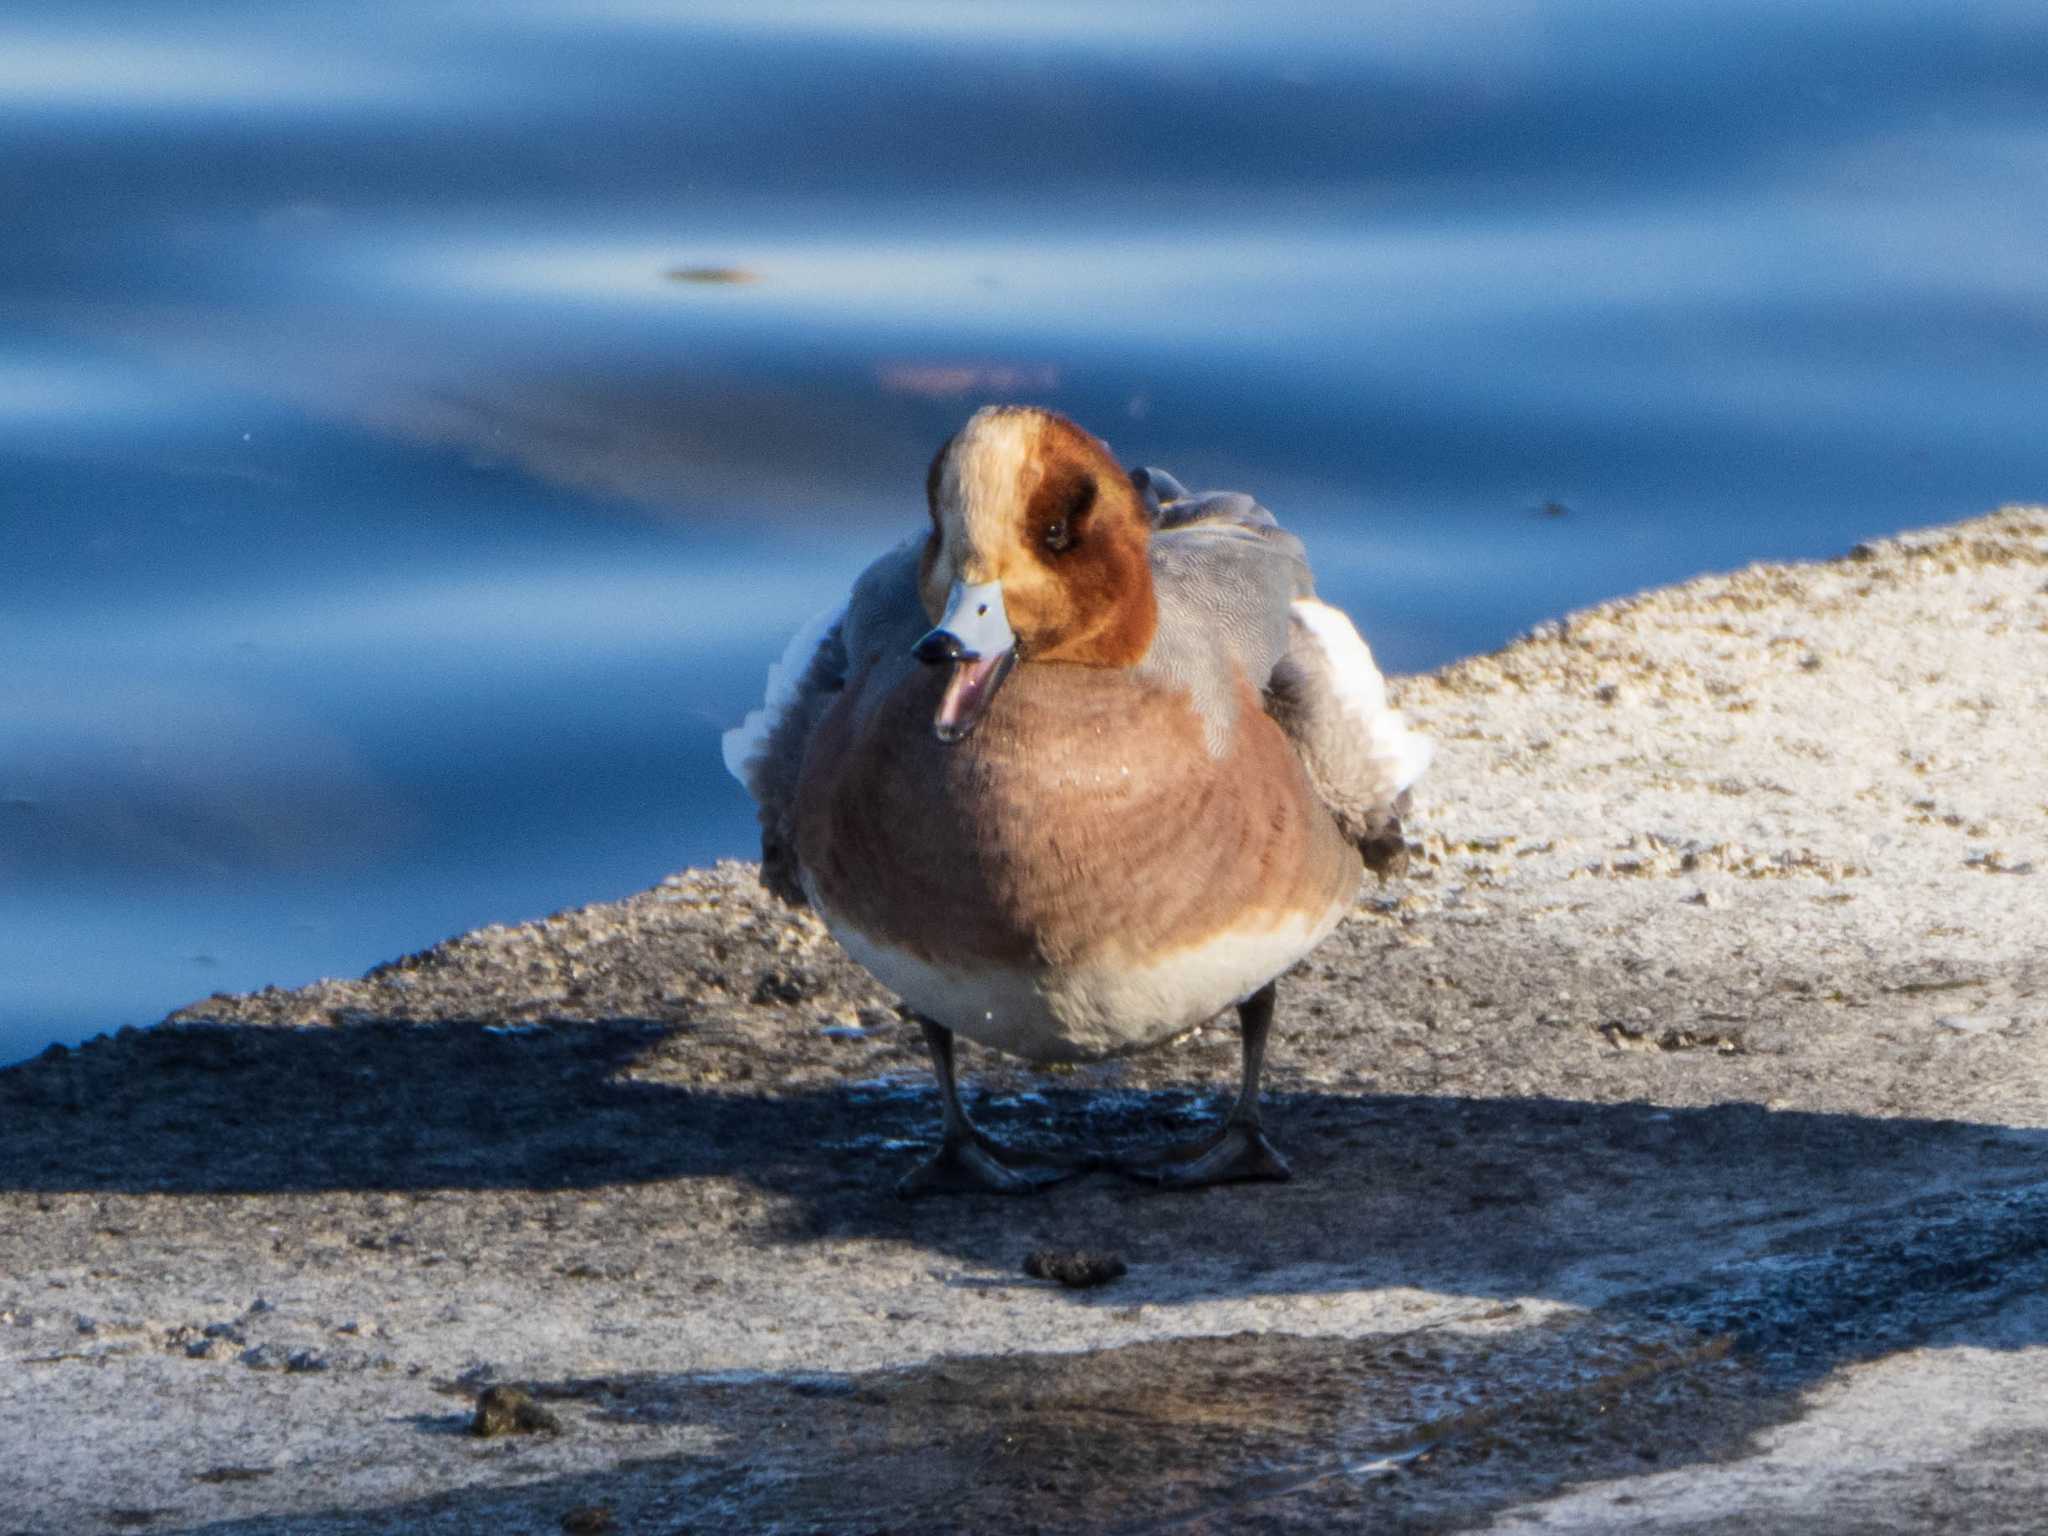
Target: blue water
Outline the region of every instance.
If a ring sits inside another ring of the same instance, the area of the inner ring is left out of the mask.
[[[0,11],[0,518],[0,1060],[162,1013],[203,993],[349,973],[473,925],[626,894],[683,865],[751,850],[751,811],[717,764],[716,732],[749,704],[783,635],[921,515],[922,470],[935,445],[984,398],[1039,400],[1193,484],[1253,489],[1308,538],[1326,592],[1355,611],[1385,663],[1405,671],[1493,645],[1560,609],[1721,565],[1836,552],[1861,537],[2048,494],[2048,7],[1962,0],[1653,7],[1572,0],[1293,6],[452,0],[401,7],[191,0],[176,6],[26,3]]]

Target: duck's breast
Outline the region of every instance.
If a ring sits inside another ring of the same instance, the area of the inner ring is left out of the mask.
[[[882,687],[850,690],[822,723],[807,755],[799,798],[799,853],[814,902],[848,950],[913,1007],[976,1040],[1037,1059],[1074,1059],[1138,1048],[1184,1030],[1248,995],[1313,947],[1355,898],[1360,863],[1312,792],[1294,751],[1241,678],[1239,707],[1220,754],[1186,693],[1126,671],[1026,663],[1018,667],[970,738],[947,746],[930,729],[941,679],[926,669],[902,673]]]

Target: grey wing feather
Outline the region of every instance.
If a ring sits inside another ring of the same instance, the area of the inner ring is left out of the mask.
[[[1163,506],[1187,497],[1186,489],[1169,473],[1155,467],[1140,467],[1130,472],[1132,482],[1146,505],[1152,523],[1157,526],[1161,520]]]
[[[1240,673],[1260,689],[1289,647],[1289,605],[1314,589],[1302,545],[1251,497],[1236,493],[1184,494],[1161,503],[1150,552],[1161,620],[1151,653],[1141,666],[1189,690],[1209,729],[1211,750],[1222,750],[1236,714]]]
[[[761,881],[770,892],[793,905],[806,905],[796,852],[795,811],[805,751],[814,728],[845,685],[846,655],[841,627],[835,624],[820,643],[797,685],[796,696],[776,719],[764,742],[750,786],[756,798],[761,829]]]
[[[1258,502],[1238,493],[1189,494],[1161,471],[1140,471],[1156,510],[1153,561],[1161,608],[1161,634],[1147,663],[1190,689],[1217,745],[1235,717],[1234,667],[1261,689],[1265,708],[1292,740],[1318,795],[1374,868],[1386,874],[1406,854],[1399,821],[1411,785],[1430,760],[1430,743],[1412,731],[1387,701],[1384,681],[1347,615],[1317,600],[1303,548]]]
[[[918,542],[914,540],[877,559],[860,575],[845,606],[817,617],[795,635],[779,666],[771,667],[764,704],[724,737],[725,763],[757,802],[762,840],[761,881],[775,895],[795,905],[805,904],[795,843],[797,795],[810,740],[820,721],[849,685],[858,686],[857,667],[862,657],[893,652],[908,660],[911,642],[927,623],[917,596],[916,578]],[[905,634],[911,637],[897,646],[886,643]]]

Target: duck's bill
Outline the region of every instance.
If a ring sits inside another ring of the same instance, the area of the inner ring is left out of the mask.
[[[1000,582],[973,584],[954,582],[940,623],[921,640],[913,653],[928,664],[948,666],[948,676],[934,720],[934,732],[942,742],[957,742],[976,727],[1015,661],[1015,638],[1007,621]]]
[[[968,736],[979,722],[1015,661],[1015,650],[1006,650],[994,656],[955,660],[950,663],[950,671],[934,720],[934,732],[941,742],[954,743]]]

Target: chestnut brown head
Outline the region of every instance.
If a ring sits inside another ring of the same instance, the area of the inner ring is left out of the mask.
[[[932,528],[923,563],[922,590],[927,610],[943,629],[955,588],[1000,587],[1001,604],[1020,660],[1111,667],[1131,666],[1145,655],[1157,623],[1147,548],[1151,529],[1147,511],[1129,477],[1101,442],[1059,414],[1028,407],[990,407],[979,412],[937,453],[927,479]]]

